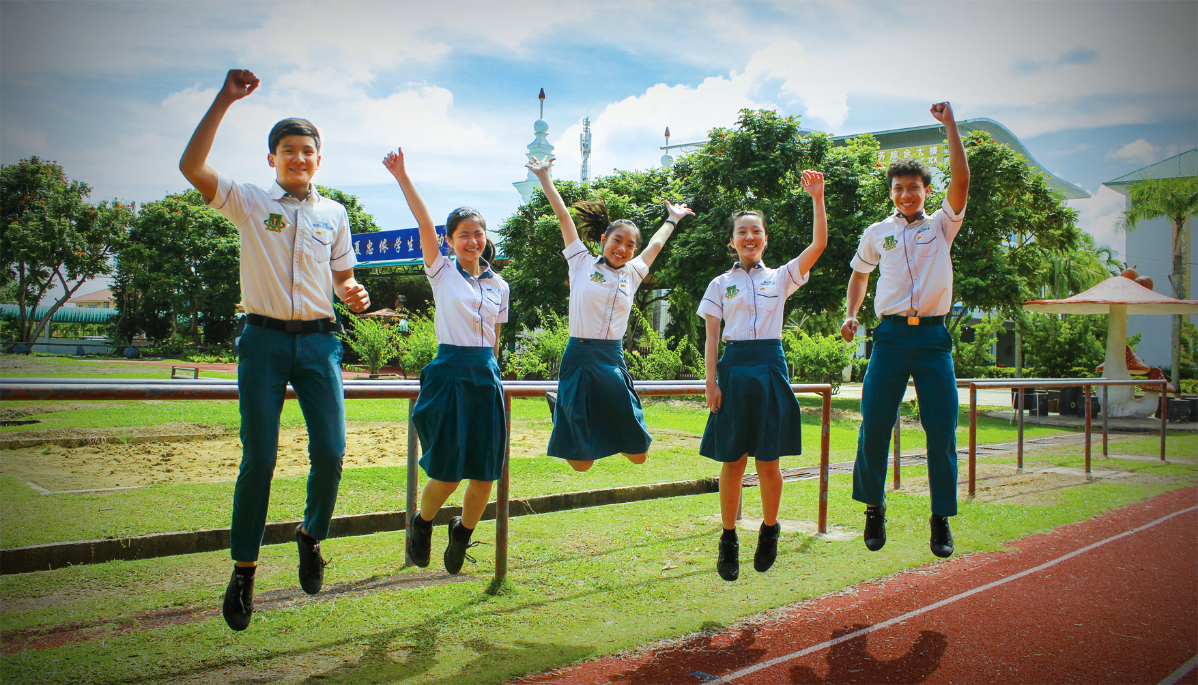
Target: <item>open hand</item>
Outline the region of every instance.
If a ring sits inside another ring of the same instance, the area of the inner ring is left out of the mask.
[[[669,201],[663,201],[663,205],[667,210],[670,219],[676,223],[686,216],[694,216],[695,214],[686,203],[671,204]]]
[[[341,299],[351,311],[358,313],[362,312],[369,308],[370,304],[370,299],[366,290],[362,285],[355,282],[344,285],[344,291],[341,295]]]
[[[249,70],[234,69],[228,72],[220,94],[232,101],[241,99],[253,92],[258,86],[261,81]]]
[[[543,178],[547,177],[552,168],[552,164],[555,160],[555,158],[550,159],[546,156],[541,158],[534,158],[529,163],[525,165],[531,172],[539,178]]]
[[[822,198],[824,194],[824,177],[822,172],[811,170],[803,170],[801,177],[801,184],[804,190],[814,198]]]
[[[841,328],[841,335],[846,342],[852,342],[857,331],[858,325],[858,321],[855,317],[846,319]]]
[[[397,148],[396,152],[389,152],[382,161],[383,165],[397,178],[406,174],[404,159],[402,148]]]
[[[930,112],[935,119],[940,122],[943,123],[947,121],[954,121],[951,105],[949,102],[941,102],[932,105]]]

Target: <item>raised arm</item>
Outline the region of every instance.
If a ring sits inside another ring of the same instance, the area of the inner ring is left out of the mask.
[[[398,148],[396,152],[390,152],[383,160],[384,165],[396,179],[404,195],[406,201],[415,218],[418,223],[421,249],[425,265],[431,267],[440,253],[439,245],[434,223],[425,203],[408,176],[406,172],[402,150]]]
[[[686,216],[694,216],[694,212],[684,203],[672,204],[667,201],[662,201],[668,213],[668,218],[655,233],[640,255],[646,266],[651,266],[681,219]]]
[[[543,158],[535,159],[525,166],[540,180],[544,192],[560,224],[564,245],[570,245],[579,238],[576,226],[562,198],[550,178],[550,173],[554,159]]]
[[[944,125],[946,131],[949,154],[949,164],[951,172],[951,178],[946,194],[946,198],[954,213],[960,213],[965,207],[967,202],[970,176],[968,162],[952,110],[950,103],[942,102],[933,105],[930,110],[933,117]]]
[[[259,79],[249,70],[230,70],[220,91],[197,127],[184,152],[179,164],[180,170],[188,181],[197,189],[206,200],[211,201],[216,196],[218,181],[217,172],[207,164],[207,158],[210,152],[216,132],[224,116],[231,104],[253,92],[259,86]]]
[[[798,263],[801,275],[808,273],[827,246],[827,222],[824,198],[824,180],[821,172],[806,169],[802,174],[801,183],[804,190],[812,197],[814,218],[812,243],[801,254]]]

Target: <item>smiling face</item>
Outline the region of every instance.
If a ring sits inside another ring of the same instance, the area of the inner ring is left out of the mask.
[[[632,226],[625,224],[620,224],[608,231],[603,241],[603,255],[608,264],[613,268],[620,268],[635,256],[639,240],[639,232]]]
[[[763,253],[769,243],[763,219],[755,214],[745,214],[735,219],[729,244],[737,253],[739,262],[743,264],[753,264],[760,261]]]
[[[922,177],[918,175],[902,175],[893,177],[891,183],[890,196],[899,212],[909,217],[916,216],[924,211],[924,206],[930,190],[924,183]]]
[[[270,167],[275,168],[279,185],[294,195],[305,195],[314,175],[319,168],[321,159],[315,137],[304,135],[287,135],[280,139],[275,151],[267,156]]]
[[[451,239],[451,247],[459,262],[465,267],[477,264],[487,244],[487,238],[484,226],[475,217],[468,217],[461,220],[455,227]]]

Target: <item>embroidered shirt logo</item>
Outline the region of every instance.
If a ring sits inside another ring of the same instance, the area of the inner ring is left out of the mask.
[[[282,214],[271,213],[268,219],[263,222],[266,229],[275,232],[280,232],[284,227],[285,225]]]
[[[889,250],[894,249],[897,245],[897,239],[893,236],[887,236],[883,242],[883,246],[885,250]]]
[[[591,274],[590,279],[594,282],[602,284],[606,282],[606,278],[601,272],[596,271]]]
[[[737,296],[739,293],[737,286],[733,285],[731,286],[727,286],[725,293],[725,299],[731,299]]]

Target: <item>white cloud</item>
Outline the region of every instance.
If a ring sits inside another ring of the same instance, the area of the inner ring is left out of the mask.
[[[1126,206],[1126,202],[1123,195],[1105,186],[1100,186],[1088,199],[1069,200],[1068,204],[1079,211],[1077,226],[1093,236],[1098,245],[1105,245],[1114,249],[1119,259],[1126,259],[1127,236],[1115,229]]]
[[[1146,165],[1159,160],[1161,149],[1142,138],[1126,144],[1117,150],[1112,150],[1106,154],[1105,159],[1126,160]]]

